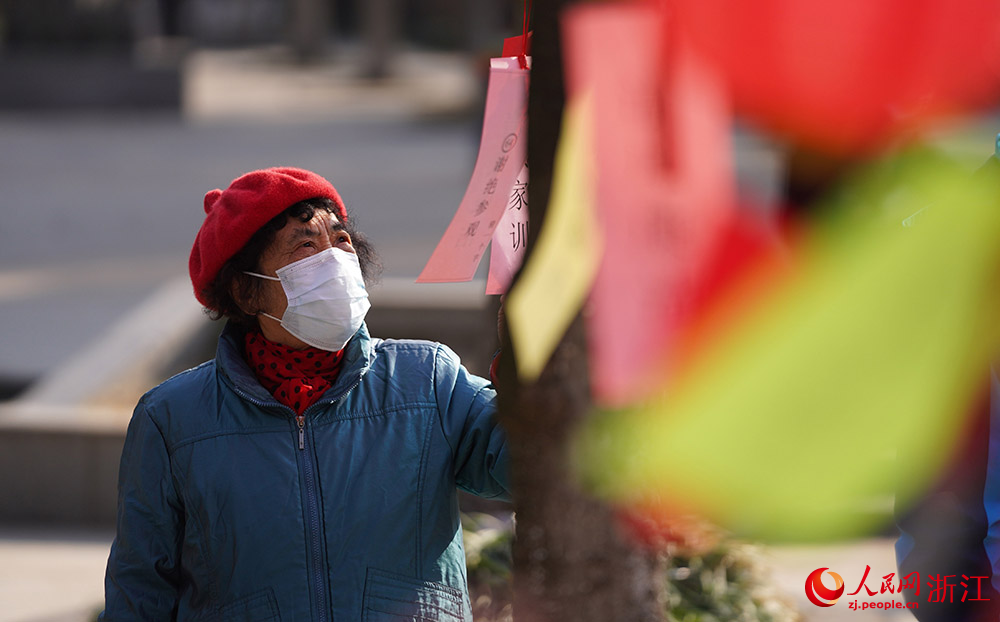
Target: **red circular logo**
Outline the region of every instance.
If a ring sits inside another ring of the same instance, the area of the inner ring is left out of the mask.
[[[822,579],[823,572],[829,570],[824,567],[815,570],[809,574],[805,582],[805,592],[810,601],[814,604],[821,607],[828,607],[834,605],[844,592],[844,581],[838,573],[831,571],[827,571],[834,579],[836,585],[834,589],[830,589],[823,584]]]

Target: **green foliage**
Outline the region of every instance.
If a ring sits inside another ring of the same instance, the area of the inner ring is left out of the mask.
[[[505,521],[485,513],[462,513],[462,523],[469,587],[474,619],[478,622],[510,622],[512,618],[512,586],[511,582],[512,566],[511,548],[513,536],[513,524],[511,520]]]
[[[671,545],[664,582],[665,603],[668,608],[666,622],[800,622],[802,618],[791,601],[778,591],[771,581],[760,548],[719,535],[712,545],[700,551],[678,545]],[[470,592],[474,618],[478,622],[511,622],[512,618],[512,570],[511,547],[513,536],[513,523],[485,514],[462,514],[462,520]]]
[[[795,607],[770,583],[759,548],[723,538],[707,552],[696,553],[677,549],[670,557],[665,583],[668,622],[796,622],[802,619]]]

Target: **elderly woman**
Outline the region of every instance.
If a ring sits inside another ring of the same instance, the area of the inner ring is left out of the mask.
[[[196,298],[217,317],[228,318],[214,359],[168,380],[141,398],[129,426],[120,469],[118,527],[107,568],[105,620],[407,620],[454,621],[471,619],[456,488],[489,497],[507,496],[505,438],[493,420],[496,394],[488,381],[469,374],[451,350],[437,343],[372,339],[363,320],[369,306],[364,281],[374,253],[353,228],[335,187],[316,173],[289,167],[250,172],[205,196],[206,218],[194,243],[189,265]]]

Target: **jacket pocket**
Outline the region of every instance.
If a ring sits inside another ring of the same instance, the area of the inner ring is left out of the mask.
[[[219,609],[216,619],[228,622],[280,622],[280,616],[275,598],[272,589],[268,588],[240,598],[225,605]]]
[[[464,595],[460,590],[434,582],[422,581],[373,569],[368,569],[365,589],[363,622],[465,622],[464,609]]]

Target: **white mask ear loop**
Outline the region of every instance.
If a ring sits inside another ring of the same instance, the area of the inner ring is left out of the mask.
[[[275,281],[280,281],[281,279],[277,277],[274,277],[248,271],[244,271],[244,275],[245,274],[265,279]]]
[[[280,278],[261,274],[249,271],[244,271],[245,274],[269,280],[276,281],[280,281]],[[261,311],[257,313],[269,318],[281,324],[281,319],[267,313]]]

